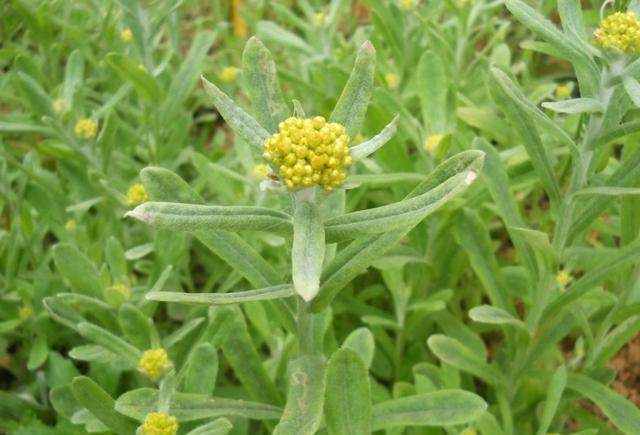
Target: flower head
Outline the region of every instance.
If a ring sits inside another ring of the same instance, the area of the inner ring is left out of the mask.
[[[400,8],[406,10],[410,10],[414,9],[417,5],[418,4],[418,0],[399,0],[399,4]]]
[[[560,270],[556,276],[556,281],[560,286],[564,288],[571,280],[571,275],[565,270]]]
[[[262,180],[266,178],[270,170],[269,166],[265,164],[256,164],[252,171],[252,176],[258,180]]]
[[[141,183],[136,183],[131,186],[128,190],[127,195],[128,202],[130,206],[137,206],[150,200],[144,187]]]
[[[75,219],[69,219],[65,224],[65,230],[69,232],[71,232],[75,230],[77,226],[77,223]]]
[[[125,284],[121,282],[118,282],[112,286],[112,289],[116,292],[124,297],[127,301],[130,297],[131,292],[130,291],[129,287]]]
[[[172,364],[164,348],[159,348],[157,349],[151,349],[144,352],[138,364],[138,369],[142,372],[149,378],[152,380],[158,379]]]
[[[121,31],[120,36],[123,42],[127,44],[131,43],[133,39],[133,34],[131,30],[132,29],[126,28],[125,29]]]
[[[142,426],[140,427],[139,432],[140,435],[176,435],[178,428],[178,421],[176,417],[164,413],[152,412],[147,415]]]
[[[277,167],[288,189],[292,189],[308,187],[318,184],[327,191],[331,191],[340,186],[346,178],[345,167],[351,166],[352,160],[349,148],[349,138],[343,125],[336,123],[328,123],[322,116],[306,119],[294,117],[289,118],[279,124],[279,131],[266,140],[264,144],[264,158]]]
[[[556,85],[555,94],[557,98],[561,99],[566,98],[570,96],[572,92],[572,87],[570,83],[566,83],[568,84],[560,84]]]
[[[19,315],[20,319],[25,320],[33,316],[33,309],[28,305],[23,305],[19,310]]]
[[[389,88],[393,89],[398,87],[400,83],[400,80],[397,74],[393,73],[386,73],[384,77],[386,83]]]
[[[225,82],[230,82],[235,80],[240,71],[240,69],[234,66],[228,66],[224,68],[220,74],[220,79]]]
[[[423,145],[423,147],[427,152],[431,153],[435,152],[444,137],[444,135],[440,134],[435,134],[428,136]]]
[[[80,119],[76,124],[74,128],[74,133],[77,138],[82,139],[91,139],[95,137],[97,133],[97,124],[95,120],[89,119]]]
[[[633,12],[617,12],[601,21],[600,26],[593,34],[595,45],[604,48],[610,48],[614,47],[625,53],[632,54],[636,54],[640,53],[640,21]]]

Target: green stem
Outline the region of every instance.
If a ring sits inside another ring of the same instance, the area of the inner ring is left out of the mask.
[[[300,297],[298,298],[297,319],[298,356],[309,355],[313,353],[313,346],[312,319],[313,314],[308,311],[308,304]]]

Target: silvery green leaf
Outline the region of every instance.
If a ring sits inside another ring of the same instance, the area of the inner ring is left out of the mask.
[[[632,101],[636,107],[640,107],[640,84],[637,79],[631,76],[623,76],[623,85],[625,90]]]
[[[359,50],[354,67],[338,101],[333,111],[330,116],[330,121],[339,123],[345,126],[348,135],[352,138],[356,136],[360,131],[363,120],[370,100],[373,87],[375,64],[375,49],[370,41],[366,41]]]
[[[293,230],[292,265],[293,282],[296,291],[307,303],[314,298],[319,290],[320,278],[325,251],[325,233],[321,215],[317,205],[312,199],[303,198],[304,192],[299,192],[296,196]]]
[[[355,146],[350,149],[351,155],[354,161],[360,160],[372,154],[383,146],[392,138],[396,131],[399,117],[395,116],[391,122],[378,134],[371,139]]]
[[[553,102],[546,102],[542,103],[542,107],[561,113],[602,113],[605,108],[598,100],[591,98],[575,98],[577,99],[572,99]]]
[[[215,106],[232,130],[250,145],[262,151],[265,140],[270,136],[268,131],[263,127],[252,117],[232,101],[228,96],[212,83],[202,77],[202,81],[207,92],[212,98]]]
[[[225,435],[234,428],[232,424],[227,418],[222,417],[215,420],[200,426],[194,429],[187,433],[187,435]]]
[[[219,305],[234,304],[284,298],[294,295],[295,291],[291,285],[282,285],[246,291],[236,291],[229,293],[191,293],[169,292],[150,292],[145,297],[149,300],[190,304]]]
[[[505,310],[488,305],[482,305],[472,308],[469,312],[469,316],[472,320],[481,323],[501,325],[506,324],[510,324],[523,329],[528,332],[524,324],[521,320],[516,318]]]
[[[205,205],[162,202],[147,202],[124,214],[126,218],[131,217],[158,228],[166,228],[178,231],[264,231],[291,232],[291,216],[279,211],[267,208],[246,206],[209,206]]]

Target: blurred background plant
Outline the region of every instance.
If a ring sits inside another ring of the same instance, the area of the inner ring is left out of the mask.
[[[479,394],[490,404],[487,412],[470,427],[388,429],[388,433],[453,434],[475,430],[484,435],[563,433],[640,433],[638,411],[622,395],[638,404],[637,373],[630,364],[638,347],[630,341],[640,329],[637,301],[638,191],[638,65],[635,53],[624,55],[594,46],[592,34],[602,17],[628,10],[639,13],[637,1],[538,0],[529,2],[478,0],[188,1],[8,1],[0,4],[0,153],[0,298],[0,430],[18,434],[103,432],[106,428],[91,405],[73,390],[103,391],[114,399],[131,390],[155,385],[137,369],[143,351],[162,346],[175,369],[178,391],[260,402],[255,408],[233,408],[198,433],[269,433],[274,427],[249,418],[277,419],[286,391],[286,368],[296,341],[261,302],[217,310],[145,301],[145,293],[164,290],[219,294],[255,285],[202,242],[187,235],[150,229],[121,218],[126,210],[147,198],[138,175],[149,164],[179,173],[208,204],[269,205],[273,199],[257,187],[266,174],[262,160],[222,122],[197,80],[202,73],[247,108],[251,105],[242,89],[242,47],[255,34],[273,51],[289,112],[295,97],[308,114],[329,115],[346,81],[358,47],[369,38],[377,48],[376,88],[358,141],[369,138],[400,113],[398,133],[382,150],[354,167],[351,179],[361,187],[346,194],[347,212],[399,201],[446,157],[475,147],[487,152],[487,167],[470,192],[426,220],[339,293],[334,302],[325,347],[332,350],[347,342],[369,354],[373,403],[448,388],[462,388]],[[266,232],[242,235],[281,275],[286,275],[288,253],[283,238]],[[120,434],[135,431],[134,421],[113,410]],[[583,172],[574,170],[585,150],[593,153]],[[552,236],[570,206],[563,237]],[[575,173],[586,174],[578,183],[569,181]],[[186,421],[180,433],[196,428]],[[136,396],[122,405],[133,407]]]

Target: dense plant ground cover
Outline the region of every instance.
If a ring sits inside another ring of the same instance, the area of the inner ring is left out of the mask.
[[[219,1],[103,0],[7,0],[0,3],[0,430],[13,434],[326,434],[451,435],[640,434],[640,146],[640,1],[550,0],[247,0]]]

